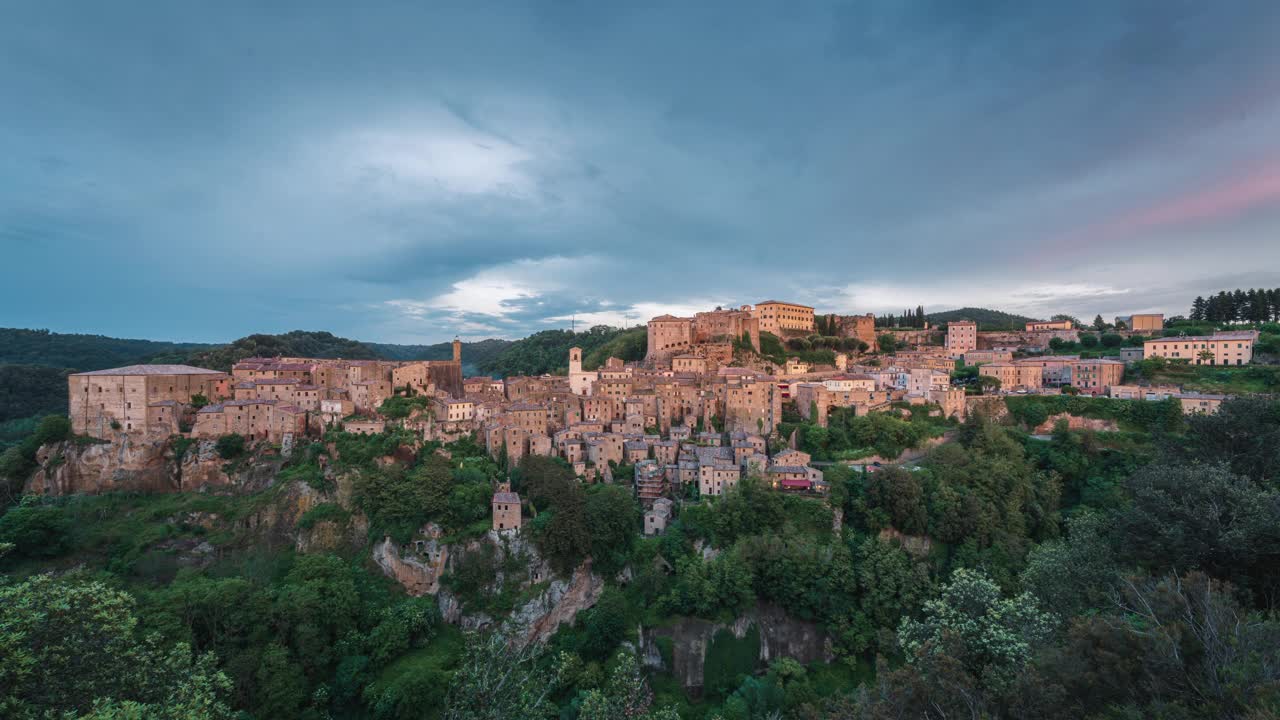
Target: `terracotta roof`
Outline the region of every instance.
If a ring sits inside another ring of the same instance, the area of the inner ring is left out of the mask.
[[[178,375],[226,375],[219,371],[178,364],[164,364],[150,365],[140,364],[131,366],[78,373],[72,376],[155,376]]]

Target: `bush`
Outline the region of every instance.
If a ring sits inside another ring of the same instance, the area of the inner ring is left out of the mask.
[[[238,434],[228,434],[222,436],[216,441],[215,448],[219,455],[225,460],[231,460],[243,455],[245,448],[245,441],[244,437]]]
[[[60,555],[67,548],[67,535],[71,524],[58,506],[36,504],[35,500],[28,500],[23,505],[11,509],[0,518],[0,543],[13,543],[15,556],[51,558]]]
[[[335,503],[320,503],[307,510],[298,521],[298,527],[302,529],[310,529],[320,522],[331,521],[341,525],[350,518],[350,512]]]

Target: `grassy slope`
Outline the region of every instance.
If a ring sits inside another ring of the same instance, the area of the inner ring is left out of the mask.
[[[1264,393],[1280,393],[1280,366],[1253,365],[1240,367],[1195,366],[1182,364],[1170,364],[1162,368],[1157,369],[1144,365],[1134,375],[1153,384],[1179,384],[1186,390],[1208,393],[1237,394]]]

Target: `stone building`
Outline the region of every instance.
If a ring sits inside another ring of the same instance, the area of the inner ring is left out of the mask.
[[[1164,318],[1163,314],[1156,313],[1154,314],[1136,314],[1126,317],[1119,317],[1115,318],[1116,324],[1123,323],[1128,330],[1139,333],[1144,333],[1157,332],[1163,330],[1164,324]]]
[[[176,430],[174,423],[175,409],[148,411],[153,404],[168,401],[189,405],[193,396],[201,395],[210,401],[229,396],[230,378],[226,373],[183,365],[136,365],[126,367],[72,374],[68,377],[69,411],[73,433],[109,440],[115,433],[170,434]]]
[[[954,357],[960,356],[969,351],[977,349],[977,322],[969,320],[958,320],[947,323],[946,348],[948,353]]]
[[[1081,359],[1071,365],[1071,377],[1070,384],[1084,393],[1098,395],[1107,392],[1108,388],[1121,382],[1124,374],[1125,366],[1122,361],[1103,359]]]
[[[650,319],[647,325],[647,361],[665,361],[674,355],[688,352],[693,345],[693,320],[689,318],[680,318],[667,314]]]
[[[1000,381],[1000,390],[1006,392],[1021,389],[1030,390],[1042,387],[1042,372],[1040,367],[1016,364],[1011,362],[994,362],[981,365],[978,370],[980,376],[993,377]]]
[[[787,333],[796,334],[812,334],[815,328],[815,317],[814,308],[800,304],[774,300],[768,300],[755,304],[754,315],[759,322],[759,331],[768,332],[780,337]]]
[[[870,312],[864,315],[842,316],[839,321],[839,328],[841,336],[855,338],[865,343],[870,347],[874,348],[876,344],[875,318]]]
[[[673,514],[673,502],[666,498],[659,498],[654,501],[652,508],[645,513],[644,531],[645,535],[658,535],[664,532]]]
[[[436,397],[432,402],[435,417],[437,421],[454,423],[471,421],[475,414],[475,402],[468,400]]]
[[[492,529],[499,532],[519,530],[522,524],[521,507],[521,501],[518,493],[512,492],[508,483],[501,483],[492,498]]]
[[[1258,336],[1257,331],[1220,331],[1211,336],[1194,336],[1170,337],[1148,340],[1144,344],[1144,358],[1148,359],[1157,357],[1175,360],[1186,360],[1193,365],[1248,365],[1252,360],[1254,344]]]
[[[1028,332],[1036,332],[1058,330],[1069,330],[1073,329],[1073,323],[1068,320],[1057,320],[1055,321],[1030,321],[1025,324],[1025,330]]]

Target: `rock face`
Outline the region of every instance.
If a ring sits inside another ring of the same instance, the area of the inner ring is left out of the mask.
[[[604,589],[604,579],[592,572],[588,562],[577,568],[569,579],[556,578],[549,565],[525,536],[519,533],[491,531],[482,537],[454,547],[440,541],[444,531],[432,522],[424,527],[410,544],[399,545],[387,537],[372,548],[373,560],[387,576],[394,579],[412,596],[435,595],[444,620],[468,630],[487,628],[495,624],[495,619],[484,613],[466,611],[457,597],[439,581],[447,571],[455,570],[460,558],[469,553],[491,548],[496,571],[491,587],[493,592],[509,583],[515,583],[520,590],[546,585],[536,595],[514,610],[502,624],[504,632],[519,646],[549,638],[562,623],[573,623],[578,612],[594,606]]]
[[[551,582],[545,591],[514,611],[506,624],[509,635],[521,647],[535,641],[542,642],[548,639],[562,623],[572,624],[578,612],[593,607],[604,590],[604,579],[591,572],[589,561],[575,570],[569,581],[558,579]]]
[[[25,492],[44,495],[95,494],[114,491],[158,492],[173,492],[180,489],[178,474],[167,454],[169,447],[168,440],[145,441],[122,434],[115,442],[86,444],[68,441],[42,447],[36,457],[41,467],[28,481]]]
[[[932,540],[926,535],[918,535],[914,536],[905,534],[895,528],[890,527],[880,530],[878,538],[881,542],[892,543],[896,541],[903,550],[917,559],[927,557],[932,549]]]
[[[419,533],[425,538],[403,548],[387,536],[373,547],[373,560],[382,570],[384,574],[398,582],[410,596],[434,595],[440,591],[439,579],[443,573],[450,556],[449,547],[439,541],[442,532],[438,525],[431,523]]]
[[[267,488],[273,481],[281,466],[279,458],[260,458],[237,469],[234,476],[226,474],[227,463],[216,453],[214,440],[200,440],[190,447],[180,462],[173,457],[173,447],[169,439],[143,439],[123,433],[109,443],[61,442],[42,447],[37,456],[40,467],[27,482],[26,493],[51,495],[94,494],[116,491],[158,493],[200,490],[206,488],[225,488],[251,492]]]
[[[760,642],[757,663],[762,667],[777,658],[788,657],[803,663],[830,662],[834,657],[829,638],[818,624],[792,617],[779,607],[767,604],[760,604],[729,625],[693,618],[684,618],[674,624],[643,629],[640,636],[640,656],[647,666],[670,671],[692,695],[697,696],[702,692],[707,651],[718,632],[727,632],[740,641],[753,626],[758,632]],[[671,643],[670,668],[659,647],[659,640],[664,638]]]
[[[1051,416],[1043,423],[1035,428],[1034,434],[1048,434],[1053,432],[1057,423],[1063,419],[1067,421],[1069,429],[1074,430],[1113,431],[1118,430],[1118,425],[1115,420],[1107,419],[1091,418],[1076,416],[1065,413],[1060,413]]]

